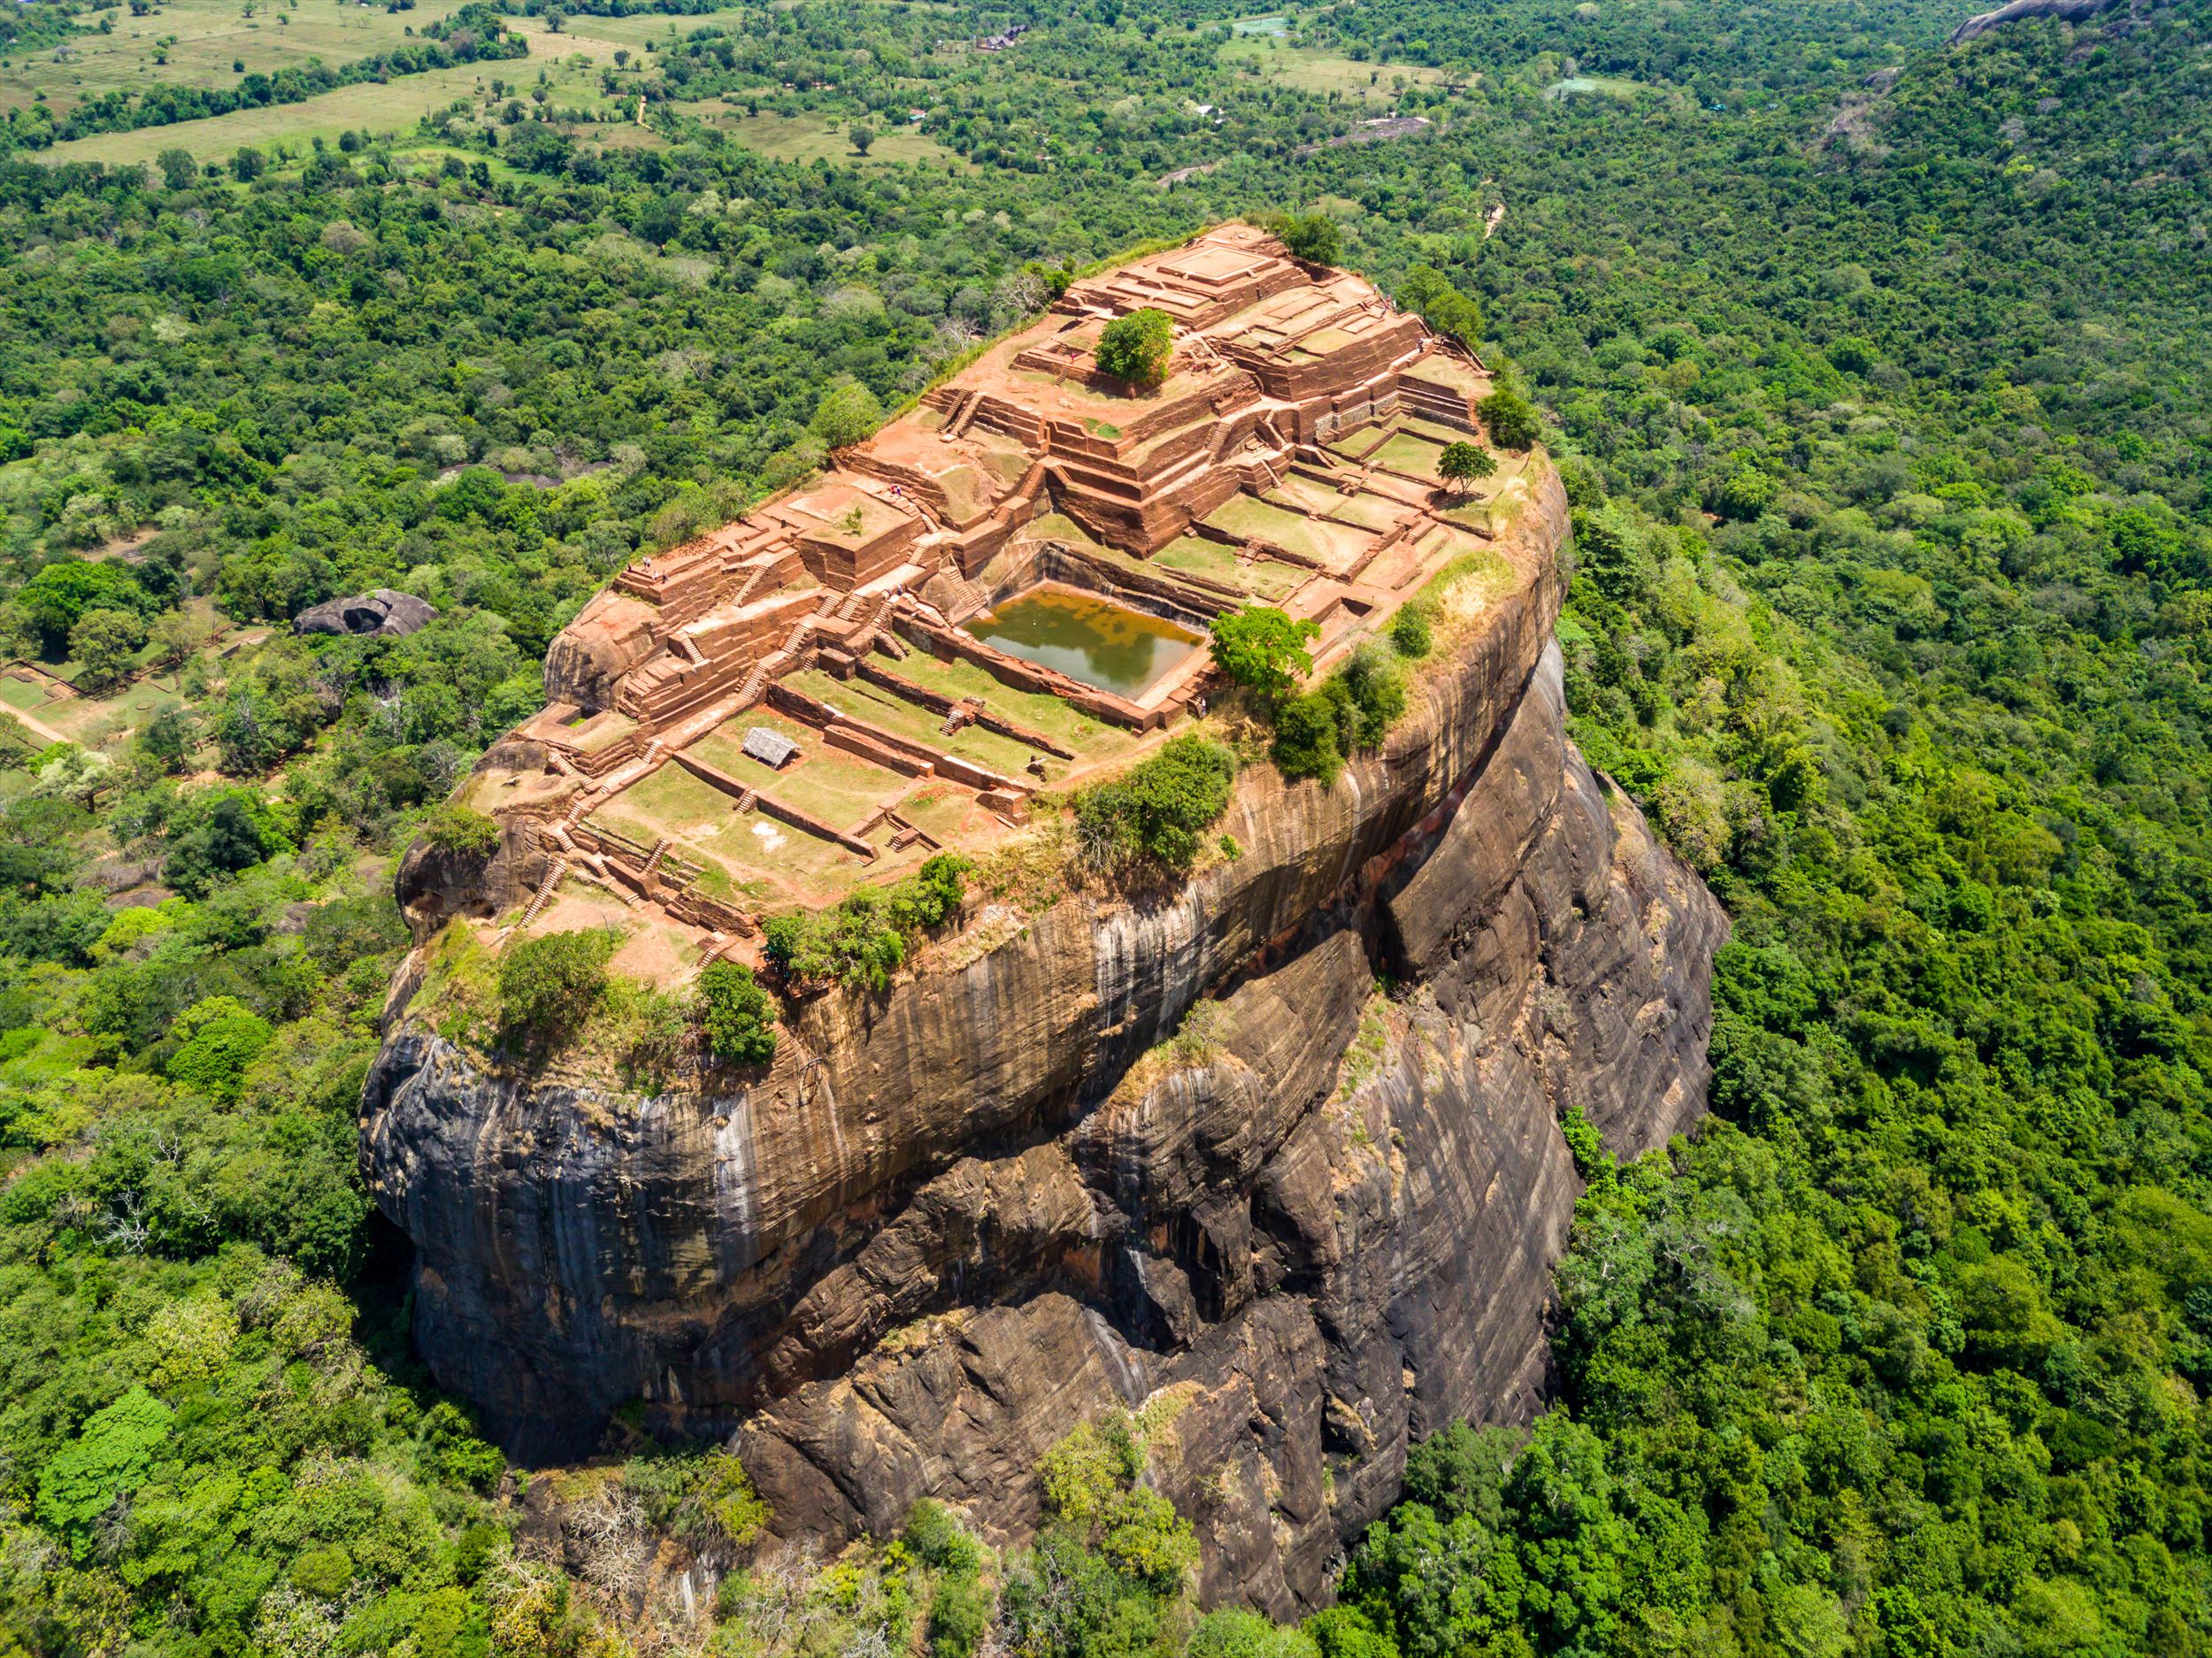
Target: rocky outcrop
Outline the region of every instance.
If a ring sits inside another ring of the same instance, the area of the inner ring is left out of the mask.
[[[2117,4],[2120,0],[2010,0],[2010,4],[1969,18],[1948,36],[1950,45],[1962,44],[2015,20],[2036,18],[2054,18],[2072,22],[2093,17]]]
[[[404,635],[419,630],[437,616],[437,610],[418,596],[380,587],[365,594],[327,601],[302,610],[293,622],[293,632],[303,635],[311,633],[382,637]]]
[[[1725,930],[1717,905],[1565,743],[1554,623],[1564,501],[1550,473],[1499,550],[1512,575],[1430,672],[1389,741],[1326,789],[1248,769],[1224,825],[1243,852],[1145,902],[1073,894],[1036,915],[987,915],[881,997],[826,994],[793,1009],[772,1074],[747,1086],[696,1086],[641,1101],[588,1073],[506,1071],[396,1004],[365,1104],[364,1162],[380,1203],[417,1243],[417,1338],[442,1382],[474,1397],[511,1447],[542,1458],[587,1445],[613,1408],[638,1399],[664,1427],[702,1434],[732,1430],[781,1531],[835,1537],[890,1529],[922,1494],[955,1501],[993,1536],[1016,1539],[1035,1520],[1034,1460],[1077,1420],[1109,1404],[1156,1401],[1155,1478],[1201,1529],[1204,1593],[1285,1613],[1324,1597],[1331,1555],[1394,1496],[1407,1441],[1451,1419],[1525,1416],[1543,1391],[1548,1284],[1579,1186],[1556,1117],[1578,1106],[1623,1155],[1660,1144],[1702,1109],[1709,961]]]

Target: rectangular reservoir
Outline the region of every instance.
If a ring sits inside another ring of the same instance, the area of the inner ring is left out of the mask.
[[[1188,629],[1093,594],[1053,586],[1033,587],[970,619],[965,631],[1005,654],[1048,667],[1094,687],[1133,699],[1167,673],[1182,665],[1201,647],[1201,636]]]

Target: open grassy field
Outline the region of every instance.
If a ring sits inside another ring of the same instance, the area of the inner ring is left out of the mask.
[[[27,717],[19,723],[40,742],[64,739],[93,749],[111,750],[125,737],[142,726],[157,708],[186,701],[176,668],[164,668],[100,695],[78,695],[67,682],[81,679],[82,671],[73,660],[58,662],[0,664],[0,708]],[[209,633],[196,654],[204,669],[223,674],[227,653],[250,649],[267,636],[260,627],[240,628],[219,616],[210,599],[200,597],[188,601],[186,608]],[[159,656],[158,648],[150,642],[134,658],[139,671],[153,668]]]
[[[58,115],[93,96],[163,84],[216,89],[234,85],[243,73],[269,73],[303,66],[316,58],[332,67],[398,47],[457,8],[462,0],[419,0],[414,11],[398,13],[342,0],[163,0],[148,17],[135,18],[121,6],[105,14],[113,23],[111,34],[85,34],[58,48],[12,58],[0,72],[0,110],[27,106],[41,91]]]
[[[141,728],[157,708],[182,701],[173,675],[165,674],[135,682],[113,695],[97,698],[75,698],[51,702],[28,711],[75,742],[96,748],[107,748],[127,733]]]
[[[1221,50],[1221,61],[1227,65],[1241,60],[1256,64],[1262,75],[1301,89],[1319,94],[1340,93],[1345,96],[1391,104],[1402,87],[1440,81],[1440,71],[1417,65],[1363,62],[1315,49],[1293,46],[1271,33],[1240,35]]]
[[[1609,97],[1622,101],[1632,101],[1641,92],[1647,89],[1643,83],[1624,78],[1577,75],[1558,81],[1546,88],[1546,96],[1557,102],[1573,96],[1587,96]]]
[[[465,65],[340,88],[296,104],[249,110],[205,119],[94,136],[53,146],[38,154],[52,162],[96,161],[116,165],[149,162],[165,149],[183,149],[201,161],[220,160],[243,147],[265,148],[281,142],[303,148],[318,135],[329,142],[349,128],[380,135],[410,133],[422,117],[444,109],[457,100],[480,102],[489,96],[489,82],[495,78],[518,86],[534,86],[540,71],[547,72],[552,103],[558,108],[603,111],[616,106],[599,88],[598,54],[613,50],[603,42],[549,35],[537,19],[514,19],[510,27],[528,36],[531,52],[528,59]]]
[[[352,0],[165,0],[150,17],[134,19],[118,9],[111,35],[88,35],[61,50],[27,55],[0,66],[0,110],[30,104],[41,92],[58,112],[110,90],[159,84],[218,88],[233,85],[242,72],[271,72],[319,58],[334,65],[392,49],[462,4],[462,0],[419,0],[414,12],[396,14]],[[706,20],[697,16],[643,15],[570,18],[555,36],[541,19],[511,17],[509,27],[531,37],[530,63],[464,66],[337,90],[311,100],[135,132],[100,134],[43,151],[54,161],[150,162],[165,149],[181,148],[202,161],[223,159],[240,148],[329,142],[347,129],[399,134],[457,100],[481,101],[492,79],[534,84],[540,69],[549,71],[553,103],[561,108],[628,111],[629,98],[610,98],[599,88],[598,72],[623,51],[641,64],[649,42],[681,39]],[[709,100],[683,107],[707,119],[758,152],[780,160],[859,162],[842,120],[822,115],[747,114],[742,107]],[[964,158],[916,132],[898,127],[879,131],[866,164],[923,163],[967,167]],[[591,142],[631,147],[662,142],[642,127],[616,127],[577,134]]]
[[[718,14],[676,15],[641,13],[628,18],[589,15],[568,18],[563,24],[564,33],[596,58],[610,60],[616,48],[627,49],[635,56],[642,53],[649,41],[681,40],[701,27],[713,25]],[[736,27],[733,18],[722,18],[726,27]]]
[[[907,127],[879,128],[864,162],[854,150],[849,139],[849,123],[834,117],[810,113],[787,116],[765,111],[755,116],[719,98],[678,105],[724,130],[749,149],[775,159],[801,162],[826,158],[842,165],[880,165],[917,162],[966,168],[969,165],[959,154]]]

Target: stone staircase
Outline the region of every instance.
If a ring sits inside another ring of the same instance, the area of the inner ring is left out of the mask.
[[[757,662],[737,694],[735,700],[739,709],[749,707],[760,697],[770,679],[788,658],[785,652],[780,650],[764,657]]]
[[[884,595],[861,627],[856,630],[852,637],[856,640],[865,640],[879,633],[895,605],[898,595],[894,593]]]
[[[1202,334],[1194,332],[1186,334],[1180,342],[1192,364],[1214,368],[1226,368],[1232,366],[1220,354],[1210,339]]]
[[[562,829],[576,827],[595,808],[658,768],[670,747],[667,737],[655,736],[641,755],[602,779],[594,787],[580,793],[572,803],[559,825]]]
[[[518,931],[527,928],[550,902],[568,871],[567,860],[564,858],[556,861],[526,908],[514,930]]]
[[[735,591],[729,603],[731,610],[742,609],[774,567],[774,560],[764,560],[753,567],[749,574]]]
[[[988,595],[976,583],[965,576],[955,564],[949,561],[941,565],[941,572],[946,579],[953,592],[955,609],[948,619],[957,623],[988,607]]]

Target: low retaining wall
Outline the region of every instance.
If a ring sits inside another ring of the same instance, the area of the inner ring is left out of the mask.
[[[1066,761],[1074,759],[1073,754],[1038,732],[942,693],[933,691],[874,663],[871,658],[862,657],[856,664],[858,677],[929,710],[949,715],[957,709],[966,713],[978,725]]]
[[[803,831],[842,846],[873,862],[878,855],[876,849],[867,842],[828,825],[779,801],[687,753],[675,750],[670,756],[673,762],[717,789],[740,800],[750,794],[754,805],[764,814]]]
[[[766,700],[772,708],[822,732],[826,741],[907,775],[937,774],[981,791],[1010,790],[1021,795],[1030,792],[1025,785],[963,757],[852,718],[808,695],[778,685],[771,687]]]
[[[944,660],[967,660],[1012,688],[1054,696],[1094,718],[1133,730],[1148,730],[1164,721],[1163,710],[1147,710],[1123,698],[1084,684],[1056,671],[1010,656],[963,632],[934,626],[916,618],[902,618],[900,632],[910,641]]]

